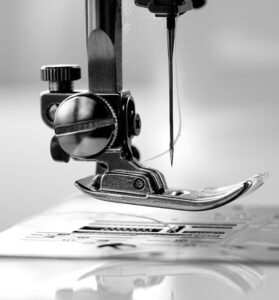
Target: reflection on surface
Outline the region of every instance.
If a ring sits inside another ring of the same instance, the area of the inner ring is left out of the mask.
[[[242,293],[247,293],[256,290],[262,283],[265,277],[263,272],[259,267],[254,265],[217,263],[213,264],[186,264],[160,263],[137,262],[108,262],[91,270],[87,270],[83,275],[77,277],[72,286],[66,286],[56,291],[55,300],[91,300],[96,299],[101,300],[114,299],[118,300],[159,299],[176,299],[175,295],[174,283],[179,276],[187,280],[187,276],[209,277],[222,283],[229,287]]]

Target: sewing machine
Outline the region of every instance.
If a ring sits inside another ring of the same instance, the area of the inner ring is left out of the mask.
[[[169,189],[163,174],[157,170],[146,167],[141,164],[139,151],[132,143],[133,138],[139,135],[141,130],[141,117],[136,111],[135,101],[130,92],[122,90],[122,25],[121,0],[99,1],[87,0],[86,5],[86,25],[88,69],[88,91],[78,91],[73,86],[73,82],[81,78],[81,69],[76,65],[55,65],[41,67],[41,80],[49,82],[49,90],[41,94],[41,112],[44,122],[53,129],[55,134],[51,141],[51,155],[55,161],[69,162],[70,158],[82,161],[97,161],[96,174],[76,181],[76,186],[82,191],[98,199],[114,202],[174,209],[196,211],[217,208],[253,191],[263,184],[267,174],[256,175],[241,183],[221,188],[207,188],[200,191]],[[157,17],[166,18],[167,29],[169,77],[169,112],[170,134],[170,150],[171,164],[173,163],[174,147],[173,118],[173,54],[174,48],[176,19],[185,13],[204,5],[206,1],[160,1],[136,0],[135,4],[141,9],[146,8]]]
[[[206,189],[199,191],[169,190],[161,172],[141,166],[139,150],[133,146],[132,141],[140,132],[140,118],[135,109],[135,102],[130,93],[121,91],[121,1],[100,0],[96,1],[86,1],[86,13],[89,80],[89,91],[80,91],[74,88],[72,82],[80,77],[79,66],[48,66],[41,68],[42,79],[49,82],[49,90],[41,94],[41,109],[43,120],[56,133],[51,142],[51,154],[55,161],[67,162],[71,159],[79,161],[97,162],[96,174],[76,182],[77,187],[85,193],[77,193],[50,210],[16,225],[0,235],[0,299],[49,299],[53,300],[88,299],[161,299],[202,299],[206,298],[247,299],[253,294],[253,299],[273,299],[278,292],[278,269],[270,266],[279,262],[278,241],[278,207],[247,207],[240,205],[228,205],[217,210],[199,211],[218,207],[253,191],[262,185],[266,175],[257,175],[241,183],[224,188]],[[159,12],[147,1],[137,1],[138,9],[148,9],[153,14],[167,19],[170,7],[161,8]],[[181,6],[171,14],[191,13],[192,6],[190,1],[180,1]],[[174,28],[169,24],[169,50],[173,47]],[[171,161],[174,151],[173,134],[170,129],[170,143]],[[172,101],[172,78],[170,74],[170,105]],[[274,187],[271,194],[263,198],[272,198],[276,191]],[[40,189],[35,195],[42,202]],[[173,65],[169,56],[170,73]],[[141,205],[137,207],[121,203]],[[172,122],[172,113],[170,113],[170,126]]]

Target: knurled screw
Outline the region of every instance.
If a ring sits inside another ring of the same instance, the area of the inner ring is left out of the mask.
[[[50,92],[65,93],[72,92],[73,90],[73,81],[78,80],[81,78],[81,68],[77,65],[46,65],[41,68],[41,77],[42,81],[48,81],[49,83],[49,88]]]
[[[138,190],[142,190],[145,186],[145,181],[143,179],[139,178],[138,178],[134,180],[134,188]]]

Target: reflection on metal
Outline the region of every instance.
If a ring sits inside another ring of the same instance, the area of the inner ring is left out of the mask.
[[[143,291],[148,291],[145,295],[150,295],[150,288],[158,286],[159,290],[165,284],[165,280],[171,276],[173,287],[168,283],[168,289],[171,293],[173,299],[175,299],[175,287],[177,287],[176,280],[183,275],[187,281],[187,276],[196,276],[213,278],[233,289],[241,293],[246,293],[254,291],[261,286],[265,278],[265,276],[261,269],[256,265],[234,264],[186,264],[160,263],[136,262],[131,261],[129,262],[108,262],[101,265],[101,266],[85,272],[76,279],[72,286],[61,288],[56,291],[56,300],[61,300],[76,299],[91,300],[97,297],[101,300],[110,299],[129,300],[135,299],[138,293],[144,294]],[[160,296],[152,293],[153,300],[161,299]]]

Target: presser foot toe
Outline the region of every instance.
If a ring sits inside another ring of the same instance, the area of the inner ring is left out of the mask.
[[[253,192],[260,187],[268,176],[268,173],[262,173],[254,176],[240,183],[224,187],[216,188],[206,188],[199,191],[187,190],[167,190],[160,194],[152,193],[154,194],[138,194],[134,192],[122,190],[115,191],[109,190],[98,190],[93,186],[94,176],[90,176],[76,181],[76,185],[79,189],[93,197],[99,200],[137,205],[162,208],[169,209],[189,211],[200,211],[213,209],[224,205],[244,195],[247,195]]]

